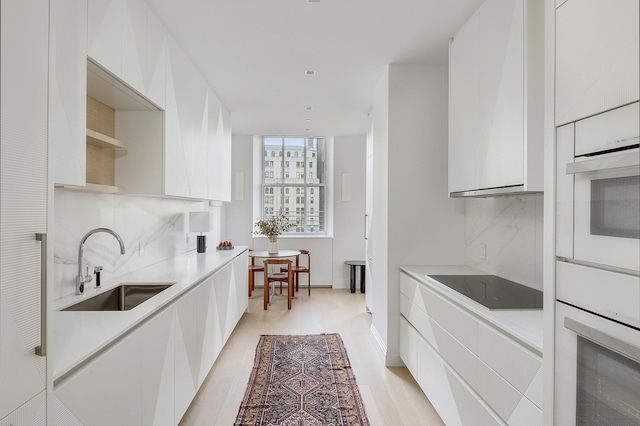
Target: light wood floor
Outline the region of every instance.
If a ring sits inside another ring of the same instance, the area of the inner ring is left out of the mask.
[[[372,426],[426,425],[444,425],[424,394],[406,368],[386,368],[377,354],[370,337],[371,315],[365,312],[364,295],[360,293],[351,294],[348,290],[321,288],[312,290],[310,298],[302,288],[293,302],[292,310],[288,312],[286,297],[275,297],[267,312],[263,310],[262,289],[258,289],[249,300],[249,307],[232,334],[180,424],[189,425],[231,426],[235,420],[250,374],[259,337],[263,334],[298,334],[339,333],[343,339]]]

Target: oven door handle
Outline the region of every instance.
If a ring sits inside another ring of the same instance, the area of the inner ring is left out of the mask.
[[[574,174],[607,170],[640,165],[640,157],[638,149],[632,149],[618,154],[605,157],[582,161],[566,164],[566,174]]]
[[[640,347],[634,345],[604,333],[596,329],[591,326],[575,320],[566,316],[564,319],[564,327],[574,332],[580,336],[610,350],[635,361],[636,362],[640,362]]]

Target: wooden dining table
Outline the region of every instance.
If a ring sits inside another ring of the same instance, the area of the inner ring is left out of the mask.
[[[257,259],[280,259],[298,256],[302,253],[298,250],[280,250],[275,253],[270,253],[266,250],[250,250],[249,253],[249,257]],[[264,295],[265,303],[265,310],[268,302],[269,297],[266,284],[265,285]],[[287,292],[291,291],[288,287]],[[287,285],[291,286],[292,282]]]
[[[298,250],[280,250],[275,253],[270,253],[266,250],[253,250],[249,252],[249,256],[255,258],[275,258],[273,259],[283,258],[294,257],[302,253]]]

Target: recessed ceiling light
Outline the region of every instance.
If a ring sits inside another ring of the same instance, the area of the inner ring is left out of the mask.
[[[310,123],[312,120],[308,118],[304,120],[306,121],[304,122]]]
[[[316,71],[314,70],[305,70],[305,75],[308,76],[314,76],[316,75]]]

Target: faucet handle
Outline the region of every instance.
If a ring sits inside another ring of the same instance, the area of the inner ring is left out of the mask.
[[[94,269],[94,273],[96,276],[95,286],[96,288],[100,287],[101,283],[100,278],[100,273],[103,269],[103,267],[101,266],[95,266]]]

